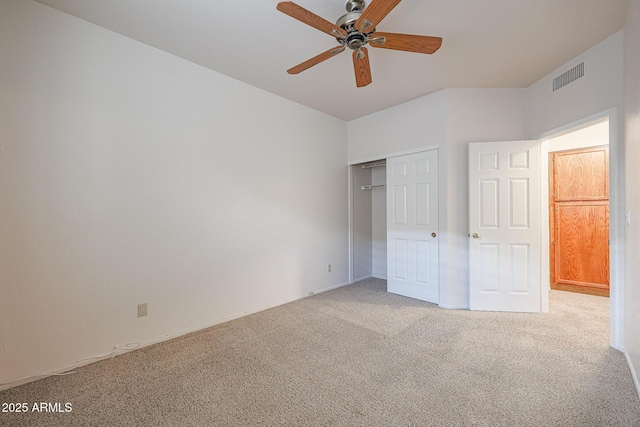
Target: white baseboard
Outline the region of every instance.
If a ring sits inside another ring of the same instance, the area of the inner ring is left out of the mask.
[[[443,304],[439,304],[437,305],[441,308],[452,310],[469,310],[469,306],[467,305],[451,305]]]
[[[631,372],[632,377],[639,399],[640,397],[640,382],[633,364],[626,350],[624,350],[623,353],[627,362],[628,365]]]
[[[62,375],[81,367],[100,361],[116,357],[126,353],[166,341],[194,332],[214,326],[267,309],[274,307],[272,306],[267,306],[261,309],[253,310],[241,314],[223,318],[211,322],[158,337],[142,342],[134,342],[121,347],[118,344],[114,345],[114,350],[109,353],[94,356],[66,364],[48,371],[34,374],[11,381],[0,385],[0,391],[15,387],[21,385],[51,376]]]
[[[185,329],[161,336],[142,342],[129,343],[122,347],[116,344],[111,352],[94,356],[66,364],[43,373],[38,373],[19,378],[6,383],[0,384],[0,391],[15,387],[21,385],[51,376],[64,374],[86,365],[118,356],[136,350],[176,338],[234,320],[243,317],[299,300],[307,296],[301,296],[297,298],[288,299],[276,304],[263,306],[234,315],[222,318],[194,327]],[[348,282],[320,289],[312,292],[314,295],[342,287],[351,284]]]
[[[323,293],[328,291],[340,288],[352,284],[348,282],[346,282],[344,283],[333,286],[321,289],[313,292],[314,295],[317,294]]]
[[[354,278],[352,283],[356,283],[367,279],[373,278],[372,274],[367,276],[365,276],[358,278]]]

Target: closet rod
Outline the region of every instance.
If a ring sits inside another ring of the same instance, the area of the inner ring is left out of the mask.
[[[380,184],[382,185],[366,185],[361,187],[362,190],[371,190],[375,189],[386,188],[386,185],[384,184]]]
[[[384,160],[380,161],[366,164],[364,164],[360,167],[365,168],[372,168],[382,166],[386,166],[386,161]]]

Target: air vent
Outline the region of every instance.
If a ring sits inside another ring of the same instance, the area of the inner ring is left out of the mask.
[[[553,92],[554,92],[569,84],[578,79],[584,76],[584,61],[559,76],[553,79]]]

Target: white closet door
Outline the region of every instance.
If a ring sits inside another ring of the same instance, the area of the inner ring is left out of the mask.
[[[400,156],[387,159],[387,288],[389,292],[434,303],[439,302],[438,241],[438,154],[437,149],[424,152]]]

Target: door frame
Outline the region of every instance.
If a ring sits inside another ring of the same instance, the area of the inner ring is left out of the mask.
[[[348,230],[349,280],[350,284],[354,283],[354,223],[353,200],[353,184],[352,167],[359,164],[410,154],[439,149],[439,144],[434,144],[436,145],[424,146],[413,149],[379,155],[351,161],[348,162],[348,221],[349,225]],[[441,171],[439,167],[439,175]],[[440,163],[440,156],[438,160]]]
[[[549,140],[581,129],[605,120],[609,120],[609,180],[610,198],[609,202],[610,216],[609,232],[610,248],[610,346],[623,352],[624,322],[624,216],[624,176],[620,172],[624,165],[623,151],[620,145],[620,137],[622,126],[619,120],[618,109],[614,107],[554,129],[539,135],[533,138],[541,140],[541,174],[543,178],[549,176],[548,155],[550,151],[549,146]],[[542,245],[541,262],[543,287],[550,290],[550,254],[548,245]],[[543,224],[549,224],[549,211],[548,206],[549,194],[548,179],[545,179],[541,188],[541,197],[545,208],[541,209],[541,220]],[[542,242],[548,242],[550,237],[548,227],[542,227]]]

